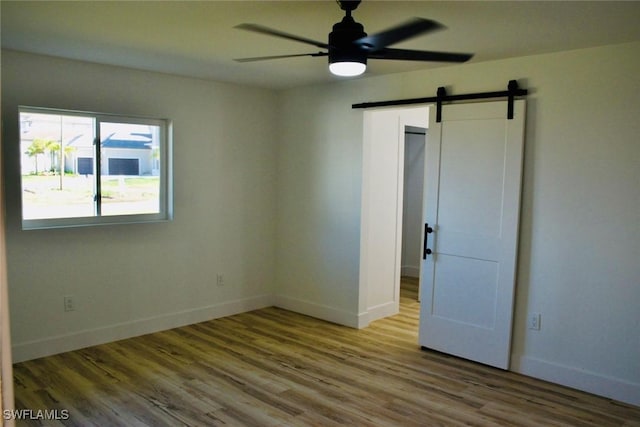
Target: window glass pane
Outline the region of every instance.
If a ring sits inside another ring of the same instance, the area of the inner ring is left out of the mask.
[[[150,222],[170,220],[172,216],[171,196],[170,124],[168,120],[49,109],[34,107],[19,107],[23,229],[31,229],[139,222]]]
[[[112,215],[151,214],[160,212],[160,126],[154,125],[107,122],[100,122],[101,154],[101,215]]]
[[[95,212],[94,196],[95,192],[93,172],[95,168],[93,141],[94,137],[94,119],[90,117],[72,115],[46,114],[30,112],[20,112],[20,138],[21,160],[23,219],[70,218],[93,216]]]

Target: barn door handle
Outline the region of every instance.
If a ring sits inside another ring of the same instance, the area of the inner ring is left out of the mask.
[[[428,254],[429,256],[432,252],[432,251],[428,246],[428,234],[432,233],[433,232],[433,228],[428,226],[428,223],[425,223],[424,233],[423,254],[423,259],[426,259]]]

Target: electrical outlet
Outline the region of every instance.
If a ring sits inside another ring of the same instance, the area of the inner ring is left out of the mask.
[[[532,330],[540,330],[541,328],[541,314],[539,313],[531,313],[528,320],[528,328]]]
[[[217,274],[217,286],[221,287],[224,286],[225,282],[224,281],[224,276],[221,274]]]
[[[66,312],[75,311],[75,304],[74,297],[72,296],[64,296],[64,311]]]

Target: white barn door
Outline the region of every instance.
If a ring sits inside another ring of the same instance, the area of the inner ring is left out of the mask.
[[[426,156],[425,221],[433,231],[425,234],[427,241],[424,247],[431,251],[423,262],[421,277],[421,311],[419,341],[422,346],[507,370],[509,363],[516,267],[524,136],[525,100],[516,100],[514,108],[514,119],[507,120],[507,102],[489,102],[443,106],[441,123],[435,123],[435,108],[431,109]]]

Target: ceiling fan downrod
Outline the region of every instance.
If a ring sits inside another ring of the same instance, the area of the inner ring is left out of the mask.
[[[336,1],[339,5],[341,9],[345,11],[347,16],[351,17],[351,12],[357,8],[361,2],[361,0],[336,0]]]

